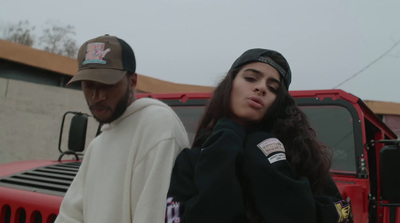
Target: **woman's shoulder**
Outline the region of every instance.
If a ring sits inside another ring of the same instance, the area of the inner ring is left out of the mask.
[[[181,151],[177,157],[175,162],[175,166],[178,166],[186,168],[190,166],[193,168],[195,167],[197,161],[201,151],[201,148],[199,147],[194,147],[192,148],[186,148]]]
[[[201,151],[201,148],[199,147],[194,147],[192,148],[186,148],[181,151],[178,157],[180,156],[184,158],[185,159],[191,159],[189,160],[197,159],[197,158],[199,155]]]

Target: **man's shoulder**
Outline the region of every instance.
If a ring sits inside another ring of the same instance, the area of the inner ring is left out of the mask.
[[[160,117],[160,118],[165,117],[163,118],[172,117],[174,119],[177,117],[176,114],[172,108],[163,102],[157,99],[149,98],[141,98],[134,102],[137,103],[137,111],[141,111],[140,112],[142,116],[147,116],[151,118],[155,118]]]
[[[136,121],[142,125],[146,125],[146,128],[151,129],[155,127],[158,129],[172,129],[170,128],[184,129],[183,125],[180,119],[173,109],[169,106],[163,102],[157,99],[149,98],[142,98],[137,100],[133,103],[136,103],[135,107],[135,111],[132,112],[132,116]]]
[[[138,99],[134,102],[136,107],[139,109],[145,109],[143,108],[151,109],[155,109],[167,111],[172,111],[172,110],[167,104],[162,101],[158,99],[150,98],[142,98]]]

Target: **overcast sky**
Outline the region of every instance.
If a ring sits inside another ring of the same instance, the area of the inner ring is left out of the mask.
[[[76,39],[79,45],[89,39],[105,34],[115,35],[127,41],[134,49],[137,59],[137,72],[148,76],[178,83],[215,86],[225,74],[235,59],[247,49],[259,47],[273,49],[282,53],[290,63],[293,74],[290,90],[331,89],[337,86],[365,100],[374,100],[400,102],[398,87],[400,80],[400,45],[395,45],[400,39],[400,1],[344,0],[298,0],[286,1],[250,0],[162,0],[158,1],[146,0],[83,1],[71,0],[66,1],[50,0],[0,0],[0,27],[26,19],[39,30],[50,20],[62,25],[74,25],[76,33]]]

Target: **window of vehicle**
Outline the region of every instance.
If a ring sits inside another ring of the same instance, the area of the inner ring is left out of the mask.
[[[199,123],[201,118],[204,111],[204,106],[172,106],[173,109],[181,120],[185,127],[189,137],[190,143],[192,143]]]
[[[318,139],[332,148],[334,157],[332,167],[331,169],[335,171],[348,172],[356,173],[355,145],[353,119],[350,112],[345,107],[333,105],[325,106],[300,106],[307,115],[313,127],[317,133]]]
[[[317,134],[318,139],[332,148],[334,157],[331,170],[348,173],[356,173],[355,144],[353,122],[352,114],[344,107],[336,105],[330,105],[316,106],[318,105],[306,106],[301,105],[301,109],[305,112]],[[172,107],[182,121],[188,133],[190,142],[192,143],[197,129],[198,124],[204,111],[204,106],[191,106],[178,106],[174,105]]]

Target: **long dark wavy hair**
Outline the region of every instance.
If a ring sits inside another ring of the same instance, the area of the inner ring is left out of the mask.
[[[273,133],[285,146],[287,159],[290,164],[294,167],[298,175],[308,177],[311,185],[311,189],[315,192],[324,184],[330,169],[332,160],[332,150],[317,140],[315,131],[311,127],[307,117],[303,111],[297,106],[294,99],[289,93],[286,87],[281,80],[281,85],[278,91],[276,100],[268,110],[266,114],[260,122],[252,124],[255,128]],[[231,69],[225,77],[216,88],[206,108],[197,130],[192,147],[200,146],[210,134],[219,119],[223,117],[232,117],[231,103],[231,98],[232,84],[234,79],[244,65],[236,69]],[[267,55],[286,70],[289,69],[286,61],[278,54]]]

